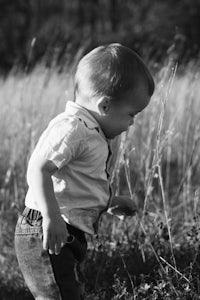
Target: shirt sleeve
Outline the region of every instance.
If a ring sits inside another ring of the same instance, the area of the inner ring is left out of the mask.
[[[70,162],[72,160],[80,156],[84,148],[84,131],[81,122],[76,119],[69,119],[67,120],[62,120],[49,125],[40,138],[35,150],[35,153],[39,153],[48,160],[52,161],[59,169]]]

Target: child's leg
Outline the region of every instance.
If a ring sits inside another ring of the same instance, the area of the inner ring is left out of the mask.
[[[80,300],[80,295],[78,285],[76,281],[74,269],[75,267],[75,258],[73,252],[69,247],[65,246],[59,255],[49,255],[48,252],[43,250],[42,245],[42,218],[39,212],[30,210],[29,209],[28,216],[20,216],[16,227],[15,238],[15,245],[18,261],[26,283],[36,300],[56,300],[60,299],[65,300]],[[83,245],[86,251],[86,244]]]

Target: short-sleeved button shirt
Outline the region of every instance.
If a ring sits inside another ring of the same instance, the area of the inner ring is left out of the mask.
[[[40,138],[32,155],[37,155],[38,153],[48,160],[52,161],[56,165],[58,169],[52,176],[53,185],[56,198],[58,202],[62,216],[66,222],[90,234],[96,234],[98,220],[100,215],[108,206],[110,195],[110,187],[107,168],[109,155],[109,144],[102,131],[99,124],[95,119],[87,110],[76,103],[68,101],[66,106],[66,110],[51,121],[49,125]],[[31,187],[29,187],[25,201],[26,206],[33,209],[40,210]]]

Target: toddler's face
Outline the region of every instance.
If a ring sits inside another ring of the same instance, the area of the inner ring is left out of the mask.
[[[105,135],[108,139],[112,139],[124,131],[126,131],[130,125],[131,126],[134,122],[134,117],[145,108],[148,104],[150,100],[150,96],[148,95],[148,91],[146,87],[145,86],[141,84],[137,89],[136,91],[127,92],[122,98],[121,101],[117,101],[117,103],[111,101],[106,118],[108,120],[105,122],[103,130]]]

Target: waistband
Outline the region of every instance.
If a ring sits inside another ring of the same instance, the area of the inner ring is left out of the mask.
[[[29,221],[41,221],[42,223],[42,217],[41,212],[34,209],[31,209],[27,207],[26,206],[21,215],[24,217]],[[69,233],[69,234],[73,235],[79,239],[80,241],[85,242],[85,233],[81,230],[67,223],[66,222],[67,229]]]
[[[25,207],[25,208],[21,215],[27,219],[28,220],[33,221],[37,221],[42,220],[42,217],[41,212],[33,209],[31,209],[27,207]]]

